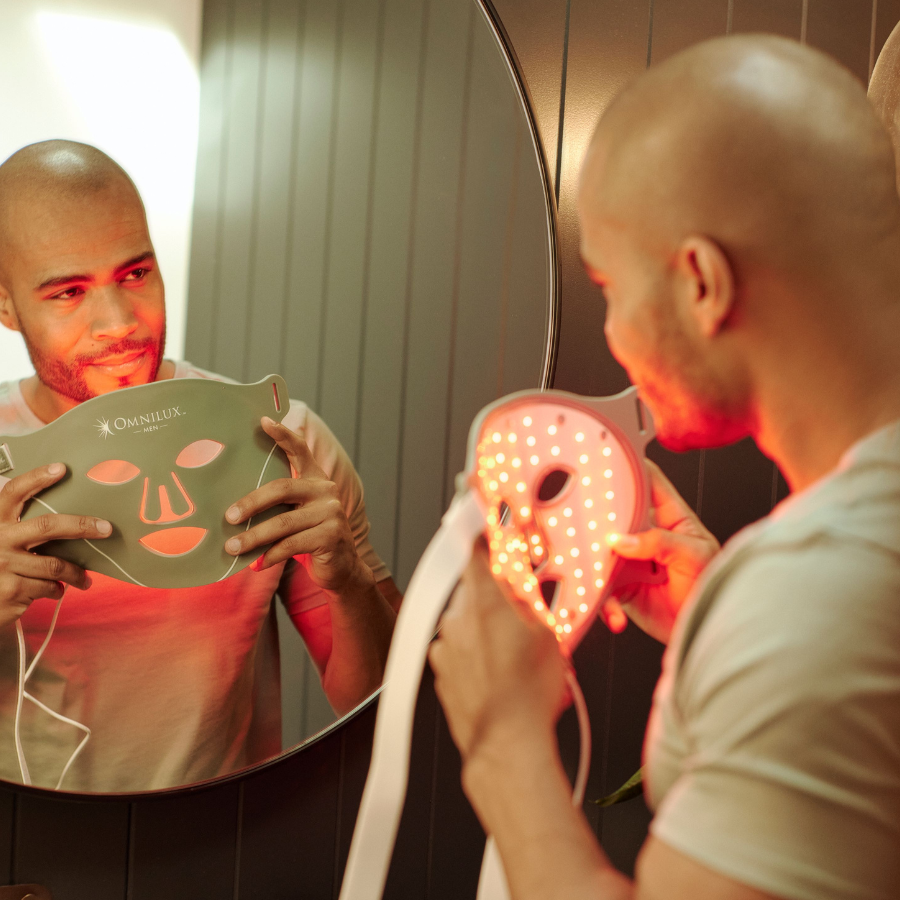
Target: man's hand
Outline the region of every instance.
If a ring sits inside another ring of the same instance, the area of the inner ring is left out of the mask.
[[[555,744],[554,725],[568,702],[565,675],[567,665],[555,637],[527,605],[504,590],[492,577],[486,548],[481,539],[444,616],[439,638],[431,647],[429,658],[436,676],[435,689],[444,708],[453,738],[467,766],[480,757],[502,764],[503,749],[520,738],[530,740],[542,738]]]
[[[240,500],[226,512],[226,520],[235,525],[279,504],[291,506],[291,510],[256,525],[243,534],[229,539],[224,547],[229,554],[238,555],[268,544],[273,544],[262,557],[250,566],[257,571],[299,555],[308,555],[307,570],[314,583],[325,590],[338,593],[353,587],[374,585],[374,576],[357,554],[353,535],[336,485],[328,479],[316,462],[304,440],[285,426],[263,417],[262,427],[286,454],[296,477],[269,482]]]
[[[659,585],[637,584],[624,586],[604,605],[603,616],[610,620],[620,607],[643,631],[667,644],[677,614],[697,578],[719,549],[718,541],[703,525],[659,468],[648,460],[646,464],[651,478],[653,513],[657,527],[635,534],[610,536],[609,544],[619,556],[627,559],[652,560],[666,569],[669,581]]]
[[[64,464],[56,464],[32,470],[6,482],[0,491],[0,627],[13,623],[28,609],[33,600],[40,598],[61,599],[67,584],[85,591],[92,583],[85,570],[67,561],[55,557],[43,556],[30,552],[34,547],[53,540],[86,538],[92,540],[108,537],[113,529],[107,521],[91,517],[55,514],[46,514],[24,522],[18,521],[26,503],[37,494],[59,481],[66,472]]]

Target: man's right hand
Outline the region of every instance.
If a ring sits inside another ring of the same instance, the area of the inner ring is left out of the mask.
[[[620,631],[625,624],[622,609],[643,631],[667,644],[677,614],[701,572],[720,549],[718,541],[703,525],[657,465],[646,460],[651,480],[653,517],[657,527],[639,533],[610,536],[609,545],[620,557],[638,560],[653,560],[667,571],[668,582],[657,585],[641,584],[623,585],[612,598],[605,603],[601,614],[614,631]]]
[[[59,481],[66,472],[65,465],[57,463],[30,471],[6,482],[0,491],[0,627],[13,623],[27,610],[33,600],[40,598],[61,599],[67,584],[85,591],[92,583],[85,570],[67,561],[51,556],[42,556],[31,552],[34,547],[53,540],[68,539],[97,539],[108,537],[112,530],[110,523],[91,517],[48,513],[23,522],[18,521],[26,503],[37,494]]]

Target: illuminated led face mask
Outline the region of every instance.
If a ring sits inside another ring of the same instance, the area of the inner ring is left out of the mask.
[[[135,584],[163,588],[191,587],[213,583],[241,570],[263,552],[262,548],[235,559],[224,551],[225,540],[286,509],[280,505],[246,523],[230,525],[223,514],[236,501],[265,482],[292,476],[286,457],[260,427],[262,415],[281,422],[290,407],[284,379],[272,375],[255,385],[236,385],[205,379],[173,379],[116,391],[88,400],[38,431],[23,436],[0,437],[0,475],[10,478],[51,462],[66,463],[67,476],[30,503],[21,518],[29,519],[49,511],[104,518],[113,524],[113,535],[101,541],[56,541],[41,546],[37,552],[62,557],[88,569]]]
[[[506,579],[517,596],[533,605],[568,648],[577,644],[616,578],[624,577],[624,562],[611,551],[606,539],[609,534],[646,529],[651,487],[642,460],[644,447],[653,436],[652,421],[633,388],[612,398],[587,398],[556,391],[515,393],[482,410],[471,428],[466,478],[479,495],[485,513],[493,574]],[[654,576],[645,565],[627,574],[647,581]]]

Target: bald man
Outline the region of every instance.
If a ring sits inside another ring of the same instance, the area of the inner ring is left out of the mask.
[[[622,556],[655,560],[669,572],[668,585],[625,589],[615,602],[668,646],[645,740],[646,797],[655,814],[633,881],[614,870],[570,797],[553,730],[564,701],[564,662],[549,631],[495,585],[479,549],[451,605],[431,654],[438,692],[464,761],[463,785],[486,830],[496,838],[515,899],[672,900],[886,900],[900,898],[900,211],[891,146],[857,82],[833,60],[777,37],[734,37],[701,44],[646,72],[612,104],[599,123],[582,169],[579,206],[584,266],[605,295],[607,341],[653,411],[660,440],[673,449],[716,447],[750,435],[780,467],[794,493],[767,518],[734,537],[722,551],[657,469],[653,473],[656,528],[613,544]]]
[[[276,504],[288,504],[295,511],[257,525],[225,544],[232,556],[274,544],[252,567],[218,584],[187,590],[155,590],[124,583],[30,551],[50,539],[103,538],[112,531],[108,522],[56,514],[21,523],[17,519],[28,501],[64,476],[61,463],[5,480],[0,495],[0,777],[16,780],[21,776],[13,740],[17,692],[15,622],[21,622],[30,658],[40,649],[59,603],[58,622],[27,687],[35,702],[24,703],[21,714],[22,743],[33,783],[54,788],[84,734],[60,715],[91,728],[91,739],[76,758],[62,786],[83,791],[147,790],[202,780],[254,763],[281,750],[280,689],[273,597],[278,592],[311,653],[332,706],[341,714],[356,706],[380,684],[399,595],[388,572],[371,547],[361,485],[349,459],[325,424],[304,404],[294,400],[282,426],[263,419],[264,430],[283,448],[301,477],[274,482],[236,501],[226,516],[236,524]],[[187,363],[164,360],[165,314],[163,285],[139,194],[123,169],[97,149],[73,142],[52,141],[25,147],[0,166],[0,321],[23,336],[36,371],[32,377],[0,385],[0,436],[32,432],[95,395],[170,378],[219,378]]]

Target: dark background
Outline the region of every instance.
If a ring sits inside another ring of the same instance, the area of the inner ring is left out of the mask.
[[[273,765],[212,787],[155,798],[71,800],[7,786],[0,787],[0,882],[43,882],[66,900],[141,900],[145,898],[336,898],[370,751],[374,710],[372,706],[341,729]],[[580,269],[573,199],[579,159],[600,112],[620,88],[647,65],[697,41],[729,31],[769,31],[804,40],[831,53],[866,82],[878,52],[900,15],[899,0],[510,0],[494,0],[531,91],[558,195],[562,283],[560,344],[555,387],[591,394],[612,394],[626,385],[625,377],[608,353],[602,335],[602,299]],[[458,786],[458,761],[427,677],[420,696],[409,794],[387,892],[392,898],[474,898],[483,838]],[[591,709],[595,746],[589,799],[612,789],[636,768],[653,685],[659,672],[660,647],[631,628],[615,639],[596,627],[578,651],[579,676]],[[659,451],[653,454],[720,540],[767,512],[784,490],[772,465],[745,442],[722,450],[676,456]],[[587,815],[614,862],[629,871],[646,831],[649,815],[639,799],[602,813],[590,806]],[[561,727],[565,755],[571,759],[575,731],[567,718]]]

